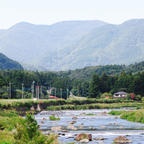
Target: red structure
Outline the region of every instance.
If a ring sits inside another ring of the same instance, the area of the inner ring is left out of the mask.
[[[54,96],[49,96],[49,99],[60,99],[58,97]]]

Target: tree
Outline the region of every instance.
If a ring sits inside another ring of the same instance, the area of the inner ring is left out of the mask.
[[[100,92],[101,87],[100,89],[101,85],[100,83],[100,79],[95,73],[95,76],[94,74],[90,83],[89,93],[89,97],[94,98],[98,98],[100,94],[101,90]]]

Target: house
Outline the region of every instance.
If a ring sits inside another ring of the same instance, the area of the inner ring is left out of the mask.
[[[114,93],[113,98],[126,98],[127,97],[127,93],[122,91],[120,92]]]
[[[60,99],[58,97],[54,96],[49,96],[49,99]]]

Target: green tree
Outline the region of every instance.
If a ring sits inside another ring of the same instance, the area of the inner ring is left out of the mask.
[[[100,78],[95,74],[94,74],[90,83],[89,93],[89,97],[94,98],[98,98],[100,95],[100,91],[101,93],[100,88],[101,90]]]

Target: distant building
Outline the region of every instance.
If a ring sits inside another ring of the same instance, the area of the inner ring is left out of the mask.
[[[58,97],[54,96],[49,96],[49,99],[60,99]]]
[[[122,91],[120,92],[114,93],[113,98],[126,98],[127,97],[127,93]]]

